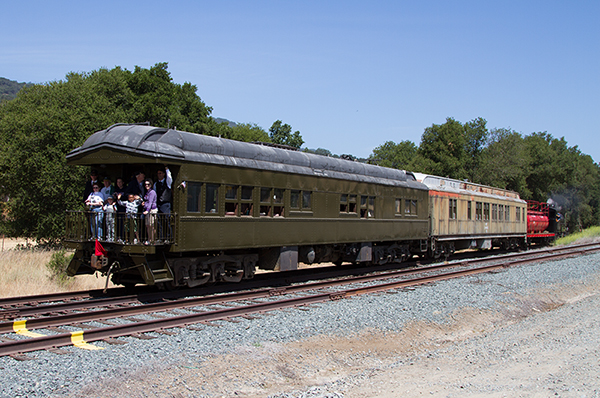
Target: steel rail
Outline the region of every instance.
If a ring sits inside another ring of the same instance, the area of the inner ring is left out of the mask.
[[[108,293],[103,293],[103,289],[98,289],[87,291],[66,292],[37,295],[0,298],[0,319],[3,319],[2,311],[7,311],[5,313],[20,314],[21,308],[28,308],[27,313],[24,311],[22,316],[27,316],[34,315],[35,310],[29,310],[29,308],[43,308],[38,304],[56,301],[67,301],[87,298],[92,299],[100,304],[102,300],[109,300],[116,297],[125,297],[119,293],[124,292],[125,288],[120,287],[109,289]],[[541,250],[549,252],[567,250],[573,248],[593,246],[599,243],[589,243],[587,244],[548,248]],[[524,253],[512,253],[491,257],[499,259],[525,255],[536,255],[541,251],[533,251]],[[157,299],[160,295],[151,293],[137,294],[139,301]],[[489,257],[482,259],[478,259],[462,260],[462,262],[479,262],[488,261]],[[192,296],[199,289],[189,289],[188,291]],[[61,311],[60,308],[50,310],[50,305],[48,305],[48,312]],[[13,307],[17,305],[26,305],[23,307]],[[65,307],[65,309],[72,309],[75,307]],[[137,295],[126,295],[132,297]],[[81,308],[86,308],[86,304]],[[45,307],[42,311],[46,311]]]
[[[47,327],[63,326],[68,324],[103,320],[118,317],[137,315],[155,312],[166,311],[178,308],[186,308],[196,306],[218,304],[224,302],[238,301],[261,298],[329,287],[394,278],[443,270],[453,268],[470,266],[476,263],[498,261],[505,258],[515,256],[510,255],[484,259],[478,259],[446,264],[441,264],[413,269],[366,275],[328,281],[323,281],[291,286],[253,290],[248,292],[224,294],[213,296],[197,297],[166,302],[161,302],[121,308],[112,308],[90,312],[53,316],[26,320],[28,329],[41,329]],[[99,306],[96,301],[87,301],[79,308],[76,303],[67,303],[56,307],[50,306],[46,312],[70,309],[79,309]],[[102,300],[101,305],[106,306],[137,301],[134,295],[121,298],[107,299],[108,303]],[[0,333],[11,333],[14,328],[14,321],[0,322]],[[532,261],[541,261],[539,256],[534,257]],[[21,313],[20,316],[27,316],[29,313]],[[521,253],[522,257],[531,253]],[[600,245],[596,245],[600,250]]]
[[[6,308],[10,306],[29,304],[36,304],[44,302],[61,301],[86,298],[105,297],[110,296],[110,293],[103,293],[103,289],[94,289],[96,290],[83,291],[67,292],[25,296],[11,297],[0,298],[0,308]],[[113,292],[125,289],[123,287],[109,289],[108,292]]]
[[[50,336],[38,337],[28,340],[22,340],[0,344],[0,356],[9,355],[75,344],[75,341],[93,342],[109,338],[120,337],[140,333],[144,333],[178,327],[183,327],[196,323],[227,319],[229,318],[280,309],[300,306],[340,299],[359,295],[424,284],[454,278],[467,276],[534,262],[540,262],[574,256],[579,252],[569,252],[549,255],[543,257],[529,258],[475,268],[422,277],[410,280],[396,281],[377,285],[355,288],[337,292],[329,292],[294,298],[263,303],[192,314],[115,326],[91,329],[83,332],[64,333]],[[600,250],[600,248],[587,248],[583,252],[592,252]]]
[[[89,300],[73,302],[69,302],[49,305],[45,305],[33,307],[25,307],[3,310],[0,311],[0,319],[13,319],[19,317],[29,317],[34,315],[47,314],[77,310],[81,310],[100,307],[107,307],[132,303],[139,302],[139,298],[136,296],[123,296],[97,300]]]

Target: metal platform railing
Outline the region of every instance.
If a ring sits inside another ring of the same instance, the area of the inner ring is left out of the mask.
[[[105,213],[101,211],[66,211],[66,218],[65,241],[81,241],[98,240],[104,242],[112,242],[120,244],[140,244],[155,245],[170,244],[175,242],[175,230],[176,214],[153,213],[145,214]]]

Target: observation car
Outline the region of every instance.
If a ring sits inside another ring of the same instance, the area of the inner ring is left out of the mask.
[[[409,172],[301,152],[272,145],[242,142],[145,125],[117,124],[91,135],[83,145],[67,155],[67,164],[89,166],[114,180],[121,176],[126,182],[139,169],[152,178],[163,165],[168,165],[173,177],[171,214],[157,214],[154,222],[156,235],[136,238],[133,231],[144,234],[144,220],[138,215],[117,222],[116,239],[109,241],[107,234],[94,237],[90,225],[93,220],[87,211],[67,211],[65,245],[76,250],[68,269],[70,275],[101,272],[110,276],[114,283],[128,285],[139,283],[162,286],[195,286],[218,281],[235,282],[253,277],[257,268],[282,271],[298,269],[298,263],[347,262],[380,264],[401,261],[414,254],[426,254],[430,249],[430,190]],[[106,253],[96,256],[96,240]],[[442,240],[452,232],[437,237]]]

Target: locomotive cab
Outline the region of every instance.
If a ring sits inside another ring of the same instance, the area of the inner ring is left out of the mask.
[[[529,245],[546,245],[554,241],[559,234],[562,217],[555,203],[550,200],[548,203],[533,201],[527,201],[527,237]]]

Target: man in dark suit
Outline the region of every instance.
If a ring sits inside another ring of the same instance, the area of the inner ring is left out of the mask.
[[[83,195],[83,201],[85,201],[93,190],[93,186],[95,183],[99,183],[98,178],[98,174],[96,170],[91,170],[90,177],[92,178],[86,182],[85,189]]]
[[[136,171],[132,179],[125,190],[125,194],[133,194],[138,196],[143,199],[146,193],[146,190],[144,185],[145,175],[142,171]]]

